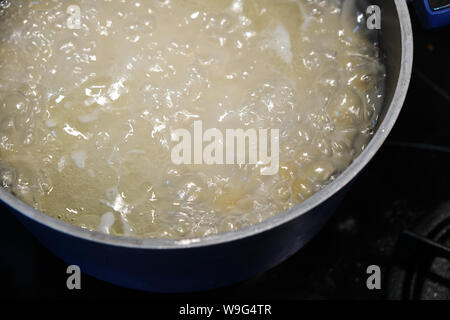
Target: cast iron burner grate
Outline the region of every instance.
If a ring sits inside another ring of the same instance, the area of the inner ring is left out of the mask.
[[[390,299],[405,300],[446,300],[450,299],[450,203],[438,210],[424,221],[420,223],[416,229],[412,231],[405,231],[401,236],[394,252],[393,261],[393,265],[388,278],[388,295]]]

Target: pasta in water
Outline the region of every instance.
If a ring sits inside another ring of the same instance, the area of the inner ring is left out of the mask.
[[[336,178],[364,148],[373,133],[383,99],[384,69],[376,42],[353,1],[327,0],[151,0],[142,1],[78,0],[64,1],[2,1],[0,31],[0,173],[3,187],[28,204],[53,217],[86,229],[121,236],[180,239],[201,237],[234,230],[257,223],[283,212],[304,201]],[[178,129],[193,130],[196,121],[201,121],[205,130],[211,128],[224,132],[228,129],[278,129],[279,164],[274,175],[262,175],[258,164],[176,164],[170,156],[174,147],[173,132]]]

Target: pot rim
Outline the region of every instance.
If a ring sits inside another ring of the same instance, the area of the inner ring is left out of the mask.
[[[408,8],[406,2],[402,0],[394,0],[400,23],[402,48],[400,72],[393,99],[384,118],[377,131],[366,148],[337,179],[302,203],[289,210],[268,219],[258,224],[243,228],[236,231],[209,236],[204,238],[179,240],[140,238],[134,238],[122,236],[114,236],[86,230],[61,221],[37,210],[26,204],[0,187],[0,200],[19,213],[36,222],[54,230],[83,240],[96,242],[100,244],[126,248],[159,250],[168,249],[185,249],[218,245],[257,235],[280,226],[291,221],[312,210],[331,197],[356,177],[359,173],[374,156],[386,139],[393,127],[401,111],[408,89],[411,76],[413,59],[413,40],[411,23]]]

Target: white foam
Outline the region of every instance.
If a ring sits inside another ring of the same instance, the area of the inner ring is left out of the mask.
[[[99,113],[95,112],[94,113],[82,115],[78,117],[79,121],[83,123],[89,123],[94,121],[98,119],[98,114]]]
[[[243,12],[243,0],[234,0],[230,8],[231,11],[236,13],[238,14],[242,14]]]
[[[264,33],[265,38],[263,41],[263,49],[269,49],[275,51],[280,58],[286,63],[291,64],[293,59],[293,55],[291,49],[291,41],[289,33],[284,26],[280,22],[273,27],[272,26],[265,30]]]
[[[55,121],[51,120],[47,120],[45,123],[47,127],[52,128],[56,127],[56,125],[57,125]]]
[[[63,170],[66,164],[66,158],[64,155],[63,158],[62,156],[58,162],[58,171],[60,174]]]
[[[98,231],[108,234],[110,234],[110,229],[114,223],[115,221],[115,217],[113,213],[111,212],[107,212],[101,217],[101,221],[98,227]]]
[[[75,163],[80,169],[84,169],[85,168],[85,164],[87,157],[87,155],[85,151],[75,151],[73,152],[72,153],[72,158]]]

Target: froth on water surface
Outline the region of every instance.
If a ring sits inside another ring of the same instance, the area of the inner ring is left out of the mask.
[[[194,238],[229,231],[260,222],[293,207],[324,187],[349,165],[370,139],[383,98],[384,69],[376,46],[368,34],[353,1],[323,0],[232,0],[74,1],[69,4],[80,7],[79,28],[70,28],[66,1],[18,1],[1,9],[0,38],[0,172],[3,187],[27,203],[52,216],[84,228],[116,235],[161,238]],[[172,131],[182,128],[191,130],[195,121],[201,121],[209,128],[280,129],[280,166],[277,175],[263,176],[256,165],[176,165],[171,161]]]

